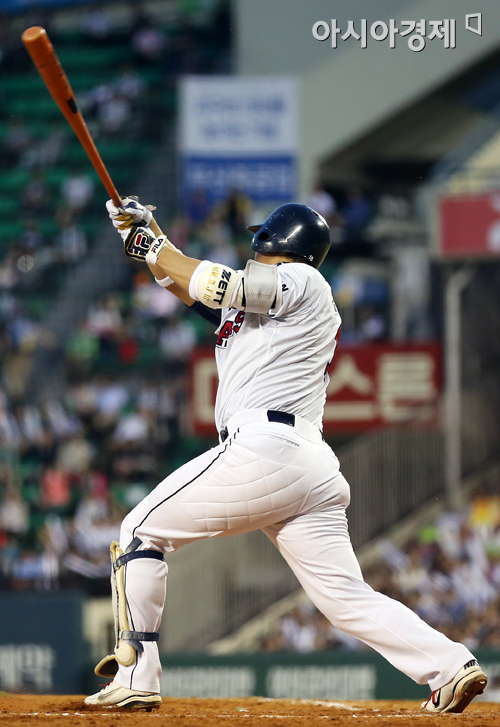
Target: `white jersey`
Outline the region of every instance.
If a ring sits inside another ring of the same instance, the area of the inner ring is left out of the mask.
[[[278,283],[282,290],[280,304],[266,315],[245,312],[232,308],[223,309],[221,323],[217,331],[216,358],[219,380],[215,411],[216,426],[220,432],[233,414],[250,409],[278,410],[301,417],[321,428],[327,387],[329,379],[327,371],[334,355],[341,319],[333,299],[330,287],[318,270],[304,263],[278,264]]]

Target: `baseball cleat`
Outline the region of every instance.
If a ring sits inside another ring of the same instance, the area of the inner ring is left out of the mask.
[[[422,703],[420,712],[441,713],[448,712],[455,713],[461,713],[467,707],[474,697],[482,693],[487,684],[487,678],[485,674],[479,666],[478,662],[474,659],[466,663],[459,671],[453,680],[443,687],[432,692],[428,700]]]
[[[159,694],[124,688],[113,681],[108,684],[99,692],[88,697],[84,700],[84,704],[88,706],[100,706],[108,708],[115,707],[117,708],[139,710],[141,709],[149,711],[160,706],[162,702],[162,698]]]

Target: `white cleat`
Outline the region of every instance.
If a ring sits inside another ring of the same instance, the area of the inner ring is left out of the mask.
[[[158,694],[125,688],[119,685],[114,680],[108,684],[99,692],[88,697],[84,700],[84,704],[88,706],[99,706],[109,708],[113,707],[117,708],[138,710],[143,709],[149,711],[159,707],[162,703],[162,697]]]
[[[422,703],[420,711],[432,713],[461,713],[467,707],[474,697],[482,693],[487,684],[487,677],[479,666],[478,662],[474,659],[465,664],[459,671],[453,680],[443,687],[434,691],[431,695],[428,700]]]

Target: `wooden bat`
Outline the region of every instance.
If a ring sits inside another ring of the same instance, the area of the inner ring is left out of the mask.
[[[109,175],[90,134],[82,115],[77,106],[73,92],[66,75],[44,28],[35,26],[24,31],[22,39],[26,48],[52,97],[72,128],[86,152],[111,199],[116,206],[121,206],[121,199]]]

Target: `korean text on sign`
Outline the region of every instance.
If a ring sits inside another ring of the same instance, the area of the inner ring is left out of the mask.
[[[415,420],[431,422],[435,420],[441,385],[441,354],[439,346],[432,344],[413,346],[379,345],[364,347],[340,347],[335,356],[330,373],[324,419],[325,431],[338,431],[361,430]]]

